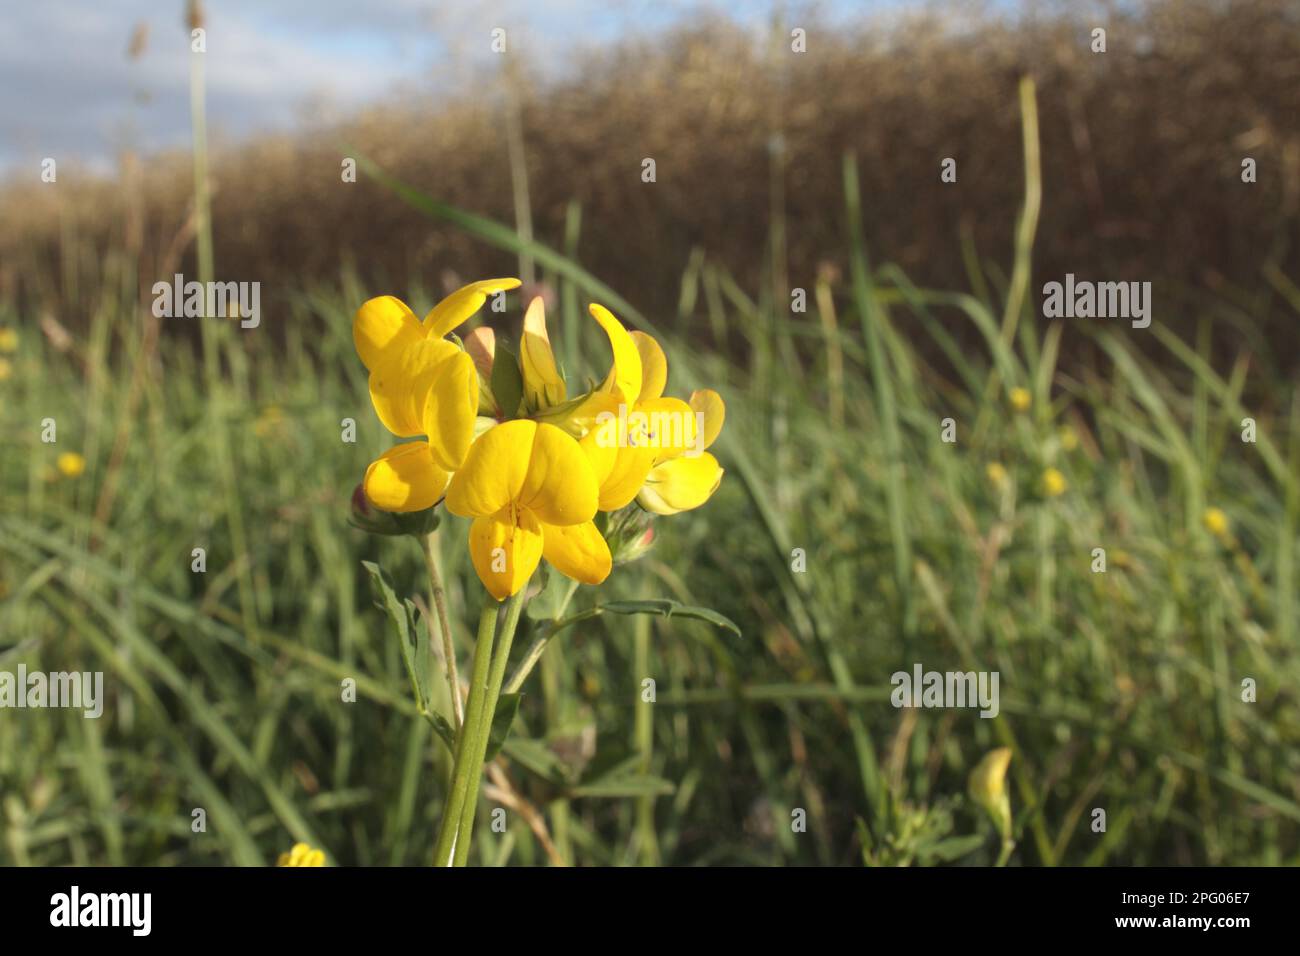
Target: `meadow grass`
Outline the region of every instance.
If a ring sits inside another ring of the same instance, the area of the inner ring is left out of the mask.
[[[991,828],[964,795],[967,773],[991,747],[1009,746],[1016,864],[1296,863],[1300,821],[1295,584],[1300,449],[1293,382],[1252,382],[1248,356],[1215,354],[1208,332],[1239,307],[1198,302],[1203,335],[1188,343],[1160,327],[1040,320],[1030,278],[1035,171],[1026,136],[1029,179],[1010,271],[969,256],[971,293],[916,288],[895,264],[868,260],[856,161],[845,157],[843,184],[848,281],[827,271],[807,290],[808,314],[791,314],[771,262],[752,289],[697,249],[682,276],[677,315],[645,317],[577,261],[581,210],[570,207],[562,251],[418,192],[363,159],[364,173],[434,218],[533,265],[559,300],[558,347],[572,379],[603,375],[608,359],[581,312],[592,298],[666,342],[674,392],[709,383],[726,397],[729,417],[716,451],[728,475],[710,504],[682,520],[660,522],[655,550],[611,576],[600,599],[664,597],[713,608],[740,624],[741,636],[683,618],[593,616],[555,638],[529,682],[511,740],[487,779],[471,861],[484,864],[993,863],[1000,848]],[[67,711],[0,711],[0,861],[18,864],[261,864],[301,839],[346,864],[429,864],[451,761],[430,725],[417,715],[395,637],[373,599],[363,560],[378,561],[404,594],[425,592],[425,562],[415,541],[369,537],[347,525],[350,491],[389,438],[373,415],[349,330],[352,312],[368,296],[392,291],[423,312],[438,290],[366,288],[346,271],[335,283],[280,291],[262,336],[207,319],[205,360],[173,321],[149,317],[131,256],[118,250],[103,262],[98,281],[59,291],[92,317],[86,335],[65,340],[31,314],[2,316],[21,333],[0,398],[0,669],[105,670],[109,698],[100,721]],[[890,674],[919,662],[931,670],[998,670],[1002,691],[1000,716],[985,721],[970,710],[900,710],[890,706]],[[465,522],[447,517],[436,541],[463,670],[483,595],[464,552]],[[70,449],[86,455],[85,475],[57,478],[55,455]],[[1103,359],[1058,370],[1061,353],[1086,343]],[[1222,508],[1231,527],[1217,535],[1202,520],[1207,507]],[[504,834],[486,825],[490,808],[510,806]],[[1258,441],[1240,441],[1245,416],[1258,418]],[[1032,396],[1023,413],[1007,403],[1013,386]],[[1064,476],[1064,493],[1044,490],[1047,468]],[[515,644],[519,656],[542,623],[529,621]],[[207,573],[191,571],[192,548],[206,548]],[[1271,408],[1246,407],[1243,394],[1271,394]],[[642,678],[656,679],[657,702],[642,703]],[[57,444],[40,442],[45,418],[57,422]],[[1242,679],[1257,681],[1257,702],[1242,702]],[[1106,832],[1091,830],[1094,807],[1107,810]],[[340,440],[345,418],[356,420],[356,444]],[[357,702],[340,701],[346,678],[356,680]],[[193,809],[206,811],[206,832],[192,832]],[[1105,548],[1107,571],[1094,572],[1094,548]],[[807,811],[806,833],[790,826],[796,809]],[[955,421],[957,442],[942,441],[945,418]],[[582,587],[573,608],[594,604]]]

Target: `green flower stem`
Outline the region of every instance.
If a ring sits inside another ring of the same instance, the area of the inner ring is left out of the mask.
[[[1003,838],[1000,853],[995,865],[997,867],[1002,867],[1006,866],[1016,845],[1015,841],[1008,836]]]
[[[451,865],[453,846],[457,846],[457,833],[472,775],[477,790],[478,772],[470,773],[471,755],[478,752],[478,734],[488,688],[489,669],[495,636],[497,607],[490,605],[484,608],[480,617],[465,717],[458,735],[450,790],[440,825],[434,853],[435,865]],[[481,758],[476,768],[481,770]]]
[[[478,726],[473,738],[474,748],[469,754],[469,782],[460,811],[458,836],[455,842],[453,866],[466,865],[476,815],[478,794],[487,748],[489,744],[491,727],[502,688],[506,668],[514,636],[526,599],[527,583],[522,588],[508,600],[499,619],[495,650],[484,702],[476,718],[472,718],[467,714],[466,721],[477,719]]]
[[[420,538],[423,553],[429,573],[431,598],[437,618],[446,670],[446,675],[451,697],[451,704],[456,728],[464,723],[464,712],[454,647],[447,609],[445,591],[440,572],[435,531]],[[430,620],[430,638],[433,639],[433,628]]]

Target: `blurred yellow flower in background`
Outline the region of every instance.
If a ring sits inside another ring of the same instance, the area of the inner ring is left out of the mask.
[[[1050,497],[1055,497],[1064,493],[1068,487],[1067,479],[1059,470],[1053,467],[1049,467],[1042,474],[1042,485],[1044,493]]]
[[[11,377],[12,371],[12,364],[6,359],[0,358],[0,381],[4,381]]]
[[[1209,507],[1204,512],[1202,518],[1204,527],[1212,534],[1221,539],[1226,537],[1230,530],[1230,522],[1225,512],[1217,507]]]
[[[282,409],[277,405],[271,405],[264,408],[254,423],[254,433],[259,437],[264,438],[279,432],[285,423],[285,417]]]
[[[1009,798],[1005,784],[1006,773],[1012,756],[1011,750],[1006,747],[999,747],[987,753],[971,771],[968,781],[968,792],[971,798],[987,812],[1004,840],[1010,836],[1012,822]]]
[[[986,465],[985,473],[988,481],[992,484],[999,487],[1005,484],[1008,478],[1008,474],[1004,466],[997,462],[991,462]]]
[[[76,478],[84,473],[86,466],[85,457],[75,452],[66,452],[59,455],[56,461],[57,470],[66,478]]]
[[[16,330],[10,327],[0,327],[0,353],[12,353],[18,350],[18,335]]]
[[[1009,400],[1012,407],[1019,412],[1025,412],[1030,408],[1032,401],[1031,393],[1026,389],[1022,387],[1014,387],[1009,392]]]
[[[326,863],[324,853],[320,850],[314,850],[304,843],[298,843],[293,846],[291,851],[279,855],[276,867],[324,867]]]

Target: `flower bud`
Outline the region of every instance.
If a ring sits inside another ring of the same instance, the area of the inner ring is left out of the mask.
[[[971,798],[986,811],[1003,839],[1009,838],[1012,824],[1009,797],[1005,784],[1006,773],[1013,753],[1008,747],[999,747],[987,753],[971,772],[968,781],[968,792]]]
[[[375,507],[366,496],[362,485],[358,483],[351,496],[349,523],[359,529],[368,533],[391,536],[409,534],[415,536],[423,536],[429,534],[438,526],[440,519],[435,506],[418,512],[402,513],[388,512]]]
[[[630,505],[610,516],[608,527],[604,532],[615,565],[625,564],[637,560],[650,550],[654,543],[655,531],[653,524],[654,515],[635,505]]]

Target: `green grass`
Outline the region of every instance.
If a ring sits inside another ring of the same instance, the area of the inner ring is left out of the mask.
[[[1044,327],[1026,290],[1029,242],[1020,232],[1012,288],[973,256],[972,294],[915,288],[891,263],[870,264],[862,246],[854,164],[846,162],[848,284],[829,280],[799,316],[762,289],[743,289],[702,250],[688,256],[677,316],[650,322],[576,260],[581,212],[572,206],[562,253],[389,181],[409,202],[512,255],[527,253],[561,296],[552,334],[572,376],[605,372],[604,338],[580,314],[593,297],[666,342],[672,393],[710,384],[727,399],[727,425],[715,451],[729,474],[706,508],[658,522],[658,545],[645,560],[615,570],[600,600],[665,597],[713,608],[740,624],[743,636],[683,618],[592,616],[557,636],[529,681],[503,766],[511,787],[544,815],[555,856],[574,864],[863,863],[993,862],[999,849],[991,828],[964,796],[967,773],[989,748],[1010,745],[1016,864],[1295,863],[1300,860],[1300,678],[1294,602],[1300,447],[1293,384],[1252,382],[1244,357],[1212,355],[1207,344],[1097,321]],[[426,592],[424,561],[414,540],[368,537],[347,525],[348,500],[366,465],[390,440],[374,416],[350,335],[351,312],[367,296],[392,291],[427,309],[428,290],[366,288],[346,274],[333,287],[265,289],[262,330],[222,323],[207,330],[222,362],[216,383],[172,319],[153,348],[134,288],[135,264],[118,255],[74,291],[92,324],[70,352],[55,351],[30,314],[0,317],[22,331],[10,378],[0,384],[0,669],[103,670],[109,699],[99,722],[65,711],[0,711],[0,862],[22,864],[259,864],[304,839],[344,864],[428,864],[450,769],[446,750],[416,710],[395,637],[373,600],[362,560],[378,561],[406,595]],[[930,670],[999,670],[1002,714],[983,721],[971,711],[893,709],[889,675],[920,661]],[[463,674],[483,595],[464,552],[465,523],[449,517],[438,540]],[[549,852],[517,811],[502,835],[486,824],[500,793],[487,780],[471,863],[545,864]],[[78,479],[48,480],[58,451],[84,452],[89,470]],[[1207,505],[1227,511],[1233,535],[1221,541],[1201,526]],[[1058,357],[1087,340],[1101,359],[1057,368]],[[1039,491],[1045,467],[1062,471],[1069,490],[1055,498]],[[1004,397],[1012,384],[1031,390],[1033,407],[1016,415]],[[1241,396],[1272,393],[1274,407],[1253,412]],[[1258,443],[1239,440],[1244,416],[1258,417]],[[57,420],[58,444],[40,442],[42,419]],[[642,678],[656,679],[657,703],[641,703]],[[194,547],[207,549],[207,573],[190,571]],[[1240,700],[1244,677],[1259,683],[1256,703]],[[356,444],[340,440],[342,419],[357,421]],[[986,477],[990,461],[1006,467],[1005,487]],[[941,441],[942,419],[956,420],[956,444]],[[357,681],[358,701],[341,702],[343,679]],[[791,831],[794,809],[807,811],[807,832]],[[1107,811],[1107,832],[1090,829],[1096,807]],[[207,832],[192,832],[191,811],[202,807]],[[1107,572],[1091,571],[1097,547],[1106,549]],[[596,595],[582,587],[572,608],[589,608]],[[806,572],[792,570],[793,549],[806,552]]]

